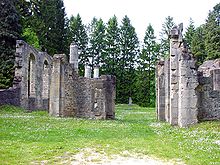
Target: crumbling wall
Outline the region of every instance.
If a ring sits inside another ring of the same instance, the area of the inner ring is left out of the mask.
[[[199,85],[197,89],[197,93],[199,98],[198,107],[198,120],[202,121],[205,120],[220,120],[220,90],[215,90],[213,85],[217,83],[220,84],[220,81],[217,81],[217,79],[215,79],[216,73],[218,74],[220,70],[219,69],[217,70],[212,70],[209,77],[204,77],[202,73],[200,73],[199,80]],[[206,75],[208,74],[206,73],[205,73]]]
[[[195,61],[190,51],[182,39],[182,27],[181,23],[179,27],[175,27],[171,30],[170,35],[170,54],[169,58],[164,61],[160,61],[157,66],[157,116],[158,120],[162,121],[166,120],[168,122],[172,125],[177,125],[181,127],[186,127],[196,123],[203,120],[220,120],[220,59],[212,60],[207,61],[202,64],[199,69],[196,68]]]
[[[14,68],[15,66],[15,74],[12,88],[4,91],[1,95],[3,97],[1,102],[4,102],[8,104],[19,105],[24,108],[29,110],[40,109],[48,109],[49,101],[48,102],[49,97],[48,93],[50,92],[44,90],[49,90],[48,88],[50,81],[50,76],[51,66],[52,60],[50,56],[44,52],[40,52],[27,44],[25,41],[17,40],[16,44],[15,63]],[[15,101],[11,101],[13,97],[16,97]],[[45,72],[45,68],[48,70]]]
[[[66,60],[65,55],[54,55],[53,59],[53,63],[52,76],[50,88],[50,102],[49,113],[54,116],[69,117],[79,117],[97,119],[101,119],[114,118],[115,82],[115,77],[111,76],[102,76],[98,78],[93,78],[81,77],[76,73],[74,65],[69,64]]]
[[[182,25],[178,26],[180,27],[175,27],[171,30],[170,35],[170,54],[169,58],[164,61],[164,64],[161,70],[161,73],[157,75],[158,79],[157,82],[158,82],[157,93],[157,105],[158,119],[162,121],[166,121],[173,125],[178,125],[181,127],[185,127],[192,124],[197,123],[197,106],[198,98],[195,90],[198,85],[197,72],[195,66],[195,61],[192,55],[184,43],[182,39]],[[163,82],[159,81],[162,77]]]
[[[99,68],[96,67],[95,72],[95,78],[91,78],[90,68],[87,70],[89,77],[79,77],[78,72],[78,47],[74,42],[70,46],[70,62],[67,61],[66,55],[62,54],[55,54],[53,58],[44,52],[40,52],[27,44],[24,41],[18,40],[16,44],[15,75],[13,85],[10,89],[4,90],[0,90],[0,105],[9,104],[20,106],[28,110],[35,110],[39,109],[49,110],[49,115],[64,117],[81,117],[99,119],[114,119],[115,115],[115,76],[103,76],[99,77]]]
[[[20,88],[10,88],[8,89],[0,90],[0,105],[9,104],[9,105],[20,106]]]

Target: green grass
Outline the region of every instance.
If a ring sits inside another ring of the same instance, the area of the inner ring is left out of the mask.
[[[60,118],[50,117],[47,112],[41,111],[26,113],[23,109],[10,106],[4,106],[0,107],[0,164],[23,164],[38,163],[43,160],[47,160],[47,164],[55,164],[61,161],[57,157],[64,155],[74,155],[84,148],[92,148],[99,152],[103,151],[109,155],[114,154],[119,154],[127,150],[134,153],[144,154],[166,160],[182,161],[189,165],[193,164],[197,165],[202,164],[220,164],[220,144],[216,144],[220,142],[220,121],[205,122],[195,125],[189,128],[183,128],[173,127],[166,123],[158,122],[156,120],[154,108],[143,108],[136,106],[116,105],[116,120],[91,120],[71,118]]]

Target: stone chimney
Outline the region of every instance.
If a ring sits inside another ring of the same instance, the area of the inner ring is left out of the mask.
[[[75,42],[72,42],[70,46],[70,54],[69,63],[73,65],[74,70],[78,73],[78,47]]]
[[[89,78],[91,78],[91,67],[89,65],[85,65],[85,70],[84,77]]]
[[[94,69],[94,73],[93,78],[99,78],[99,66],[95,66]]]

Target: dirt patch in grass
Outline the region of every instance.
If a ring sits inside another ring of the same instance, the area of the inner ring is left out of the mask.
[[[108,155],[103,151],[97,151],[94,149],[88,148],[84,148],[78,153],[74,155],[71,155],[71,153],[66,153],[62,156],[58,157],[56,157],[55,162],[53,159],[53,162],[47,161],[36,162],[32,162],[32,164],[49,164],[53,163],[58,164],[62,164],[81,165],[147,165],[175,165],[184,165],[184,163],[180,161],[176,160],[168,161],[160,160],[160,159],[147,156],[138,154],[134,154],[127,151],[122,152],[120,155]]]

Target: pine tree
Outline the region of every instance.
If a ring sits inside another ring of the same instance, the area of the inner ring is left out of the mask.
[[[197,65],[201,65],[205,60],[207,58],[207,54],[205,50],[205,37],[204,26],[201,25],[200,27],[196,28],[193,36],[191,44],[191,48],[192,54],[196,57],[197,61]]]
[[[209,59],[213,59],[220,58],[220,3],[218,3],[215,7],[214,5],[213,11],[210,12],[208,16],[208,18],[205,25],[205,49],[207,53],[207,58]]]
[[[79,14],[78,13],[76,17],[72,16],[71,17],[69,23],[69,33],[68,38],[69,42],[67,43],[75,42],[79,48],[80,52],[79,58],[80,60],[79,65],[79,69],[80,73],[82,73],[84,68],[85,63],[89,62],[88,61],[87,47],[88,45],[88,36],[85,29],[85,25],[83,25],[82,20]]]
[[[194,22],[192,19],[193,18],[190,18],[189,25],[186,29],[186,34],[185,32],[184,38],[189,48],[191,48],[192,41],[194,33],[195,33],[195,29]]]
[[[126,103],[127,102],[129,97],[133,97],[135,89],[134,90],[135,72],[135,66],[139,49],[139,43],[135,29],[132,25],[129,18],[125,16],[122,21],[122,24],[120,28],[120,47],[121,51],[119,59],[119,77],[117,77],[117,85],[118,85],[116,90],[117,94],[117,101],[122,103]]]
[[[104,54],[105,46],[105,26],[103,21],[101,20],[103,19],[99,19],[99,20],[94,22],[94,23],[91,27],[92,32],[91,32],[89,41],[89,45],[88,52],[89,50],[89,55],[91,58],[92,59],[91,62],[92,67],[93,67],[97,65],[102,65],[104,61],[105,52]]]
[[[39,41],[41,47],[43,51],[47,51],[48,53],[52,55],[56,53],[67,53],[66,50],[68,50],[68,46],[66,40],[67,27],[67,23],[64,5],[62,0],[30,0],[32,13],[31,26],[32,30],[37,34]]]
[[[169,42],[170,44],[169,35],[170,31],[173,27],[175,24],[173,20],[173,17],[169,16],[165,18],[165,22],[162,25],[162,32],[160,34],[160,41],[161,41],[160,45],[161,51],[160,49],[161,55],[159,56],[166,57],[169,55],[169,46],[170,48]]]
[[[29,44],[36,48],[41,49],[39,42],[39,39],[36,33],[31,25],[33,24],[31,23],[33,18],[31,17],[33,16],[31,10],[31,3],[30,1],[22,0],[14,0],[16,5],[17,10],[21,18],[20,20],[22,27],[22,35],[21,33],[22,40],[26,41]]]
[[[1,58],[0,66],[0,88],[7,88],[11,86],[14,75],[14,68],[13,70],[14,62],[14,57],[16,41],[19,37],[21,32],[21,27],[19,23],[19,16],[14,5],[13,0],[1,0],[0,7],[0,60]]]
[[[117,76],[119,58],[120,50],[119,39],[120,41],[120,30],[118,26],[117,18],[116,16],[112,16],[114,17],[110,18],[107,24],[106,33],[106,39],[105,43],[106,45],[105,50],[106,48],[105,53],[106,53],[104,61],[104,65],[102,66],[102,70],[106,71],[104,73],[104,74],[108,74]]]
[[[145,33],[144,41],[144,45],[142,47],[142,51],[140,55],[140,60],[138,70],[136,85],[137,93],[136,99],[138,104],[144,106],[155,106],[155,96],[156,98],[155,89],[155,66],[157,59],[158,61],[159,49],[159,44],[156,43],[156,38],[154,34],[154,30],[151,24],[149,24]]]

